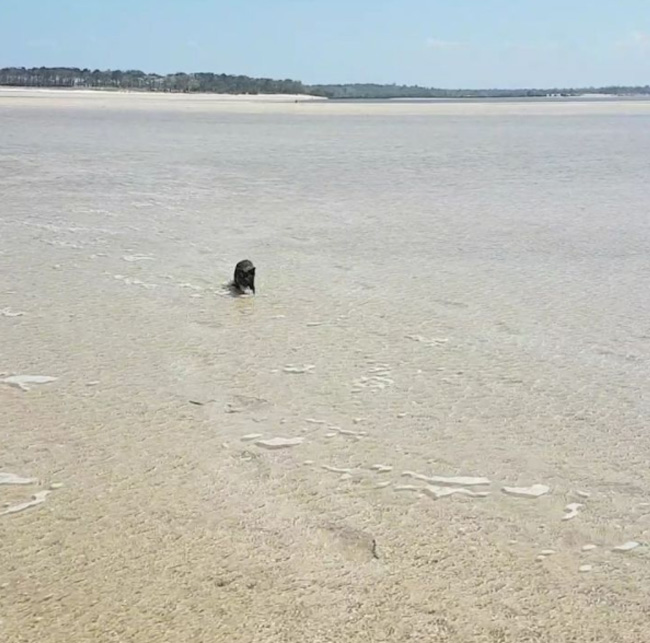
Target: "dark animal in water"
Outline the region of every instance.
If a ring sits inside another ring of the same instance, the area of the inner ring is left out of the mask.
[[[242,293],[249,289],[255,295],[255,284],[254,284],[256,268],[250,260],[243,260],[236,264],[235,268],[233,286]]]

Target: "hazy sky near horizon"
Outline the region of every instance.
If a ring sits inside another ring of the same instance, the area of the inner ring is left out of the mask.
[[[148,72],[201,71],[296,79],[309,83],[370,82],[408,84],[453,88],[518,87],[550,87],[650,84],[650,0],[110,0],[0,0],[0,66],[66,66],[96,68],[141,69]]]

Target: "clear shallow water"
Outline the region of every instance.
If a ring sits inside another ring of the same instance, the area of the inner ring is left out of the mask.
[[[9,447],[3,469],[27,476],[64,476],[69,496],[56,490],[45,504],[95,525],[112,516],[97,567],[103,575],[118,573],[109,552],[121,549],[125,536],[160,545],[142,534],[176,524],[194,558],[209,554],[201,535],[237,533],[243,544],[224,548],[235,568],[265,577],[274,551],[299,550],[302,562],[281,563],[281,578],[295,580],[311,569],[312,619],[332,625],[355,592],[371,592],[361,614],[381,613],[384,599],[412,626],[411,635],[432,635],[446,627],[417,611],[415,595],[435,592],[452,640],[517,640],[536,627],[557,642],[576,626],[602,640],[638,641],[645,624],[638,607],[647,601],[648,555],[610,556],[611,547],[649,534],[648,401],[650,327],[648,177],[650,173],[650,113],[644,104],[368,105],[227,105],[146,97],[28,97],[1,99],[0,189],[4,195],[0,237],[1,303],[26,315],[3,320],[3,370],[58,376],[56,384],[31,392],[1,391],[8,414],[2,438]],[[490,498],[434,501],[394,490],[405,470],[428,475],[484,475],[494,482]],[[262,588],[246,603],[250,622],[260,622],[307,590]],[[222,289],[237,261],[248,256],[258,267],[258,296],[233,300]],[[305,444],[277,453],[262,453],[241,436],[304,436]],[[549,484],[553,493],[532,503],[500,494],[499,485]],[[58,529],[41,507],[25,517],[23,543]],[[155,588],[138,600],[133,579],[102,609],[113,614],[122,600],[152,606],[160,595]],[[70,539],[59,577],[74,576],[74,556],[97,528],[89,526]],[[191,566],[187,569],[191,606],[216,600]],[[578,574],[584,543],[600,544],[591,581]],[[592,494],[578,518],[562,524],[562,511],[580,489]],[[368,533],[376,539],[386,565],[378,571],[361,553]],[[518,624],[504,615],[503,600],[536,605]],[[151,632],[152,621],[132,613],[123,630]],[[594,595],[618,595],[617,613],[602,613]],[[545,547],[558,550],[540,577],[534,558]],[[48,556],[39,549],[27,568],[47,576]],[[549,617],[548,606],[573,591],[571,608]],[[365,631],[351,616],[340,636],[351,641]],[[434,581],[420,561],[448,557]],[[342,574],[349,580],[330,587],[331,606],[317,590]],[[141,574],[136,546],[122,556]],[[28,592],[24,574],[15,568],[10,582]],[[393,467],[386,479],[368,468],[377,462]],[[182,566],[181,550],[168,541],[166,554]],[[472,587],[477,577],[497,584],[477,594]],[[29,546],[15,540],[14,556],[28,557]],[[224,601],[234,618],[244,598]],[[496,618],[505,638],[485,634]],[[198,619],[210,634],[220,631],[213,621]],[[271,592],[279,601],[255,612]],[[170,631],[186,632],[182,613]],[[404,582],[413,588],[409,599],[398,595]],[[247,638],[231,624],[227,635]],[[456,589],[441,595],[453,578]]]

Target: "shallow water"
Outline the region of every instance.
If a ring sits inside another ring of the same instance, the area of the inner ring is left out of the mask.
[[[0,317],[2,374],[56,376],[57,381],[25,391],[0,384],[0,471],[65,483],[36,508],[0,518],[0,557],[0,619],[6,640],[255,641],[304,640],[307,621],[314,641],[641,641],[648,637],[650,498],[648,403],[650,328],[649,250],[650,102],[411,104],[309,104],[221,103],[200,98],[4,92],[0,96],[0,308],[23,312],[20,317]],[[487,476],[489,496],[431,491],[423,478]],[[224,288],[237,261],[245,257],[257,265],[257,296],[235,298]],[[547,485],[551,491],[535,499],[509,496],[501,488]],[[14,505],[39,490],[20,486],[0,491]],[[301,437],[271,450],[256,442]],[[611,550],[631,540],[642,546],[622,554]],[[566,505],[578,502],[575,518],[563,520]]]

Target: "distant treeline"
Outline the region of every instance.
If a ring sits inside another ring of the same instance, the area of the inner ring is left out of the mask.
[[[336,85],[318,85],[306,86],[310,94],[339,99],[378,99],[401,98],[497,98],[563,96],[578,96],[584,94],[604,94],[616,96],[623,95],[650,95],[650,86],[628,87],[618,86],[578,88],[528,89],[447,89],[429,88],[417,86],[366,84],[348,84]]]
[[[9,86],[58,88],[82,88],[149,91],[158,92],[205,92],[225,94],[307,94],[306,88],[301,82],[290,80],[277,80],[236,75],[205,73],[178,73],[163,75],[143,72],[139,70],[96,70],[73,68],[14,68],[0,68],[0,85]]]
[[[529,89],[500,89],[454,90],[390,84],[330,84],[308,85],[292,79],[278,80],[237,75],[206,73],[177,73],[162,75],[134,70],[96,70],[73,68],[21,68],[14,67],[0,69],[0,85],[7,86],[55,88],[81,88],[190,93],[199,92],[226,94],[291,94],[319,96],[334,99],[440,98],[539,97],[552,95],[573,96],[589,93],[613,95],[650,95],[650,85],[636,87],[620,86],[577,88]]]

